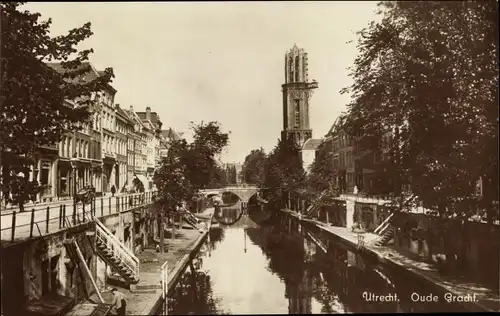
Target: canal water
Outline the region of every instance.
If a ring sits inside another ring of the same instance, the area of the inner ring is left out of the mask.
[[[439,302],[413,302],[417,297],[421,300],[432,295],[432,291],[425,289],[425,285],[408,279],[398,280],[391,274],[392,279],[388,281],[383,269],[370,265],[368,258],[364,263],[360,256],[347,250],[340,245],[328,243],[328,255],[315,246],[313,242],[303,238],[298,234],[292,234],[278,228],[274,218],[256,208],[243,213],[239,205],[225,206],[216,217],[221,222],[231,223],[231,225],[219,225],[211,229],[207,240],[181,277],[169,296],[168,305],[168,314],[180,315],[225,314],[284,314],[339,313],[438,312],[463,311],[458,307],[444,301],[441,296]],[[386,302],[376,302],[382,295]]]

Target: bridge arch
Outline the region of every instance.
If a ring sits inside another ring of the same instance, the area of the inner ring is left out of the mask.
[[[239,192],[235,190],[224,190],[226,191],[222,191],[221,194],[227,193],[231,193],[237,196],[240,200],[242,202],[246,204],[247,204],[251,197],[259,193],[257,192],[259,191],[251,192]]]
[[[218,194],[223,194],[227,192],[236,195],[243,203],[247,204],[251,197],[259,193],[260,189],[256,187],[225,187],[227,188],[223,188],[211,190],[205,190],[204,193],[208,196]]]

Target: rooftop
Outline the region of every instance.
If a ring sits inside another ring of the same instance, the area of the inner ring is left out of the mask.
[[[64,68],[60,62],[53,62],[49,63],[45,64],[50,67],[59,73],[63,74],[68,72],[72,72],[80,70],[84,68],[90,67],[90,71],[72,80],[75,80],[73,81],[82,80],[88,82],[93,80],[104,75],[106,73],[103,71],[98,71],[94,68],[90,62],[82,62],[79,68],[75,69],[68,69]],[[110,88],[115,92],[117,91],[110,85],[109,84],[109,88]]]
[[[161,132],[163,137],[167,139],[178,140],[182,139],[181,138],[180,135],[171,128],[167,128],[169,129],[163,130]]]

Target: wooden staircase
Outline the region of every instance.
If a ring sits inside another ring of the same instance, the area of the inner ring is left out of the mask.
[[[199,226],[200,222],[196,216],[190,212],[188,211],[187,211],[183,213],[183,217],[184,221],[193,227],[197,229],[201,229],[200,228]]]
[[[394,218],[395,213],[394,212],[382,222],[374,231],[374,233],[379,235],[382,237],[376,241],[375,244],[377,246],[386,246],[393,238],[394,234],[394,227],[392,226],[392,222]]]
[[[139,281],[139,269],[140,261],[133,253],[133,252],[124,246],[117,237],[112,234],[98,219],[94,217],[94,221],[96,222],[96,252],[101,259],[111,266],[112,270],[116,271],[128,284],[137,284]]]
[[[308,208],[305,213],[305,216],[310,216],[316,211],[317,211],[321,204],[321,200],[325,194],[326,194],[327,190],[325,190],[316,198]]]

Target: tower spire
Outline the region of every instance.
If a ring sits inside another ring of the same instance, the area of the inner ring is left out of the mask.
[[[297,47],[295,42],[293,46],[289,52],[285,54],[285,82],[282,86],[283,98],[283,122],[282,139],[292,137],[300,146],[308,139],[312,137],[312,130],[309,123],[309,102],[312,91],[318,87],[317,81],[308,82],[308,59],[306,51]]]

